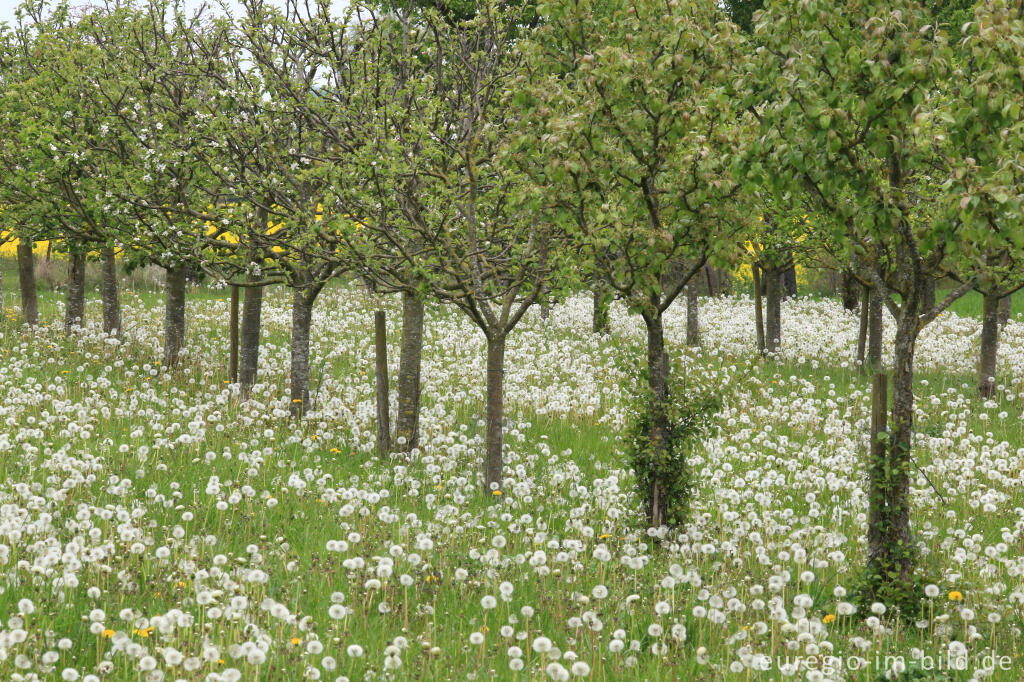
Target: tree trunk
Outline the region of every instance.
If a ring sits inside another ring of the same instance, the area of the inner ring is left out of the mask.
[[[229,379],[231,383],[237,383],[238,379],[239,355],[239,287],[232,284],[230,292],[229,325]]]
[[[103,329],[106,334],[120,335],[121,329],[121,314],[119,300],[117,269],[115,251],[112,247],[104,247],[101,254],[102,260],[102,285],[103,317]]]
[[[764,355],[766,351],[764,321],[763,300],[761,267],[755,262],[752,266],[753,287],[754,291],[755,323],[756,339],[758,353]]]
[[[686,308],[687,312],[686,325],[686,345],[693,347],[697,347],[701,345],[699,317],[699,308],[697,290],[695,286],[691,284],[686,286]]]
[[[981,341],[978,370],[978,385],[979,395],[984,398],[989,398],[993,396],[995,391],[995,376],[998,344],[999,338],[999,297],[993,293],[985,293],[983,299],[983,309]]]
[[[422,352],[423,344],[424,312],[423,301],[414,294],[405,291],[402,296],[403,304],[402,335],[398,382],[398,409],[396,429],[397,450],[401,452],[409,452],[418,446],[418,433],[420,405]]]
[[[39,314],[34,262],[34,256],[32,251],[34,242],[29,239],[19,238],[17,249],[17,256],[22,313],[26,322],[32,326],[37,325]]]
[[[715,289],[712,278],[711,265],[705,265],[703,269],[704,269],[705,276],[708,292],[709,297],[715,297]]]
[[[484,495],[491,495],[493,490],[499,490],[503,481],[503,455],[502,451],[503,435],[503,383],[505,352],[505,336],[495,335],[487,338],[487,409],[486,458],[484,468]]]
[[[770,355],[779,352],[781,341],[781,306],[782,290],[780,272],[774,269],[765,271],[764,284],[766,300],[766,310],[765,333],[766,350]]]
[[[667,412],[669,364],[664,344],[664,330],[662,316],[645,315],[644,319],[647,329],[647,350],[650,426],[649,439],[652,461],[659,461],[663,458],[667,444],[669,426]],[[666,523],[666,505],[664,494],[657,476],[651,476],[650,505],[648,509],[648,522],[651,527],[660,527]]]
[[[868,347],[867,360],[868,366],[873,372],[878,370],[882,367],[883,325],[883,317],[884,311],[882,297],[878,292],[872,290],[868,302],[869,314]]]
[[[861,285],[862,293],[860,309],[857,351],[857,363],[862,369],[866,369],[865,360],[867,346],[869,323],[869,311],[871,295],[871,288],[866,285]]]
[[[841,276],[842,301],[844,308],[848,311],[852,311],[856,309],[858,304],[858,291],[857,282],[852,272],[848,270],[843,270]]]
[[[261,314],[263,298],[263,286],[249,286],[244,288],[244,297],[242,307],[239,360],[239,372],[238,379],[243,400],[248,400],[249,392],[257,377],[258,371],[261,329]]]
[[[387,351],[387,336],[385,311],[377,310],[374,314],[375,344],[375,375],[377,422],[377,446],[378,454],[382,457],[391,454],[390,408]]]
[[[936,290],[936,279],[930,276],[925,280],[923,297],[921,305],[921,310],[922,314],[928,314],[935,308]]]
[[[313,299],[301,289],[295,288],[293,296],[291,342],[290,392],[292,416],[301,417],[306,410],[309,403],[309,349]]]
[[[69,267],[66,296],[65,319],[64,325],[66,334],[72,333],[74,329],[82,327],[85,313],[85,281],[86,257],[84,253],[69,253]]]
[[[922,301],[904,301],[904,308],[897,325],[892,405],[890,414],[892,427],[887,443],[874,444],[869,464],[868,574],[874,596],[885,603],[896,603],[914,596],[911,591],[914,557],[909,521],[909,499],[911,451],[914,410],[913,365],[918,328],[918,311]],[[884,391],[885,382],[876,379],[875,386]],[[884,400],[880,395],[875,401]]]
[[[163,364],[168,369],[177,365],[185,338],[185,304],[186,282],[186,268],[180,264],[166,270],[165,336]]]
[[[999,300],[999,314],[998,312],[1000,328],[1006,325],[1011,317],[1012,295],[1006,295]]]
[[[798,294],[797,281],[796,276],[795,265],[792,265],[784,270],[782,274],[782,281],[784,296],[788,298],[795,298]],[[790,258],[792,258],[792,253],[791,251],[786,255]]]
[[[594,334],[603,334],[607,331],[609,320],[609,312],[608,287],[603,278],[599,273],[595,273],[593,281],[593,310],[592,329]]]

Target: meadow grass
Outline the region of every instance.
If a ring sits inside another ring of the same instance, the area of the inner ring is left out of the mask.
[[[158,367],[161,311],[157,291],[125,291],[126,339],[116,345],[92,327],[69,339],[60,332],[60,296],[42,290],[43,328],[30,332],[9,313],[0,322],[0,419],[0,542],[3,678],[58,678],[66,668],[115,680],[163,679],[538,679],[577,674],[604,680],[769,680],[790,672],[809,679],[873,680],[893,668],[884,656],[939,656],[964,647],[970,657],[967,671],[919,671],[924,679],[972,680],[987,650],[1011,657],[1012,668],[990,670],[993,680],[1019,680],[1021,653],[1022,448],[1020,378],[1015,354],[1003,366],[996,400],[975,399],[967,346],[948,346],[963,335],[940,330],[921,353],[913,501],[922,579],[940,590],[915,619],[843,613],[864,557],[864,455],[869,402],[867,376],[820,343],[818,328],[790,324],[781,357],[764,360],[751,354],[743,299],[704,301],[704,348],[683,348],[678,317],[669,326],[676,372],[688,382],[713,385],[726,398],[717,433],[692,463],[697,476],[692,527],[658,539],[646,531],[620,441],[634,388],[621,360],[643,350],[636,319],[616,308],[611,335],[596,338],[584,331],[585,299],[556,307],[549,322],[531,313],[510,348],[505,488],[500,496],[483,496],[477,480],[483,447],[482,341],[455,311],[431,306],[426,337],[423,443],[414,457],[379,458],[373,438],[372,298],[340,286],[325,293],[313,333],[315,412],[302,422],[287,419],[288,300],[281,290],[267,295],[261,381],[247,404],[226,381],[225,289],[190,291],[189,349],[182,367],[170,372]],[[830,301],[787,303],[791,315],[850,333],[857,323]],[[866,663],[829,674],[819,659],[825,654]],[[390,343],[398,347],[397,305],[388,300]],[[87,317],[99,316],[97,293],[91,290]]]

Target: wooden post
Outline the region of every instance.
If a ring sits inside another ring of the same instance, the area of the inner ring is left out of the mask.
[[[231,383],[237,383],[239,377],[238,373],[239,367],[239,287],[232,284],[230,298],[229,329],[229,379]]]
[[[376,365],[375,374],[378,430],[377,434],[378,452],[382,457],[391,453],[390,433],[389,400],[386,324],[385,312],[381,309],[374,312],[375,326],[375,357]]]
[[[872,398],[871,431],[871,456],[874,462],[880,461],[880,457],[885,459],[887,443],[879,438],[879,434],[887,431],[888,398],[887,385],[887,375],[882,372],[876,372],[873,379]]]

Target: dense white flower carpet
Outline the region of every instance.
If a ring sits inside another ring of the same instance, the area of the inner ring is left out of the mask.
[[[484,339],[457,311],[432,306],[426,319],[421,446],[407,459],[380,459],[374,453],[372,301],[354,289],[325,291],[314,316],[310,413],[299,423],[287,418],[289,307],[283,292],[270,295],[265,308],[260,382],[248,403],[225,380],[227,302],[216,292],[189,301],[187,360],[171,374],[159,368],[162,308],[128,297],[123,341],[105,338],[94,325],[69,341],[56,324],[31,332],[5,317],[0,327],[0,678],[7,680],[258,680],[471,679],[730,680],[1021,679],[1024,605],[1024,324],[1012,320],[1003,332],[996,399],[978,400],[973,376],[979,321],[946,313],[924,332],[920,347],[912,522],[922,564],[923,615],[913,623],[896,618],[882,605],[855,607],[851,593],[864,557],[867,502],[863,484],[869,401],[866,380],[854,366],[857,320],[833,301],[802,299],[783,306],[783,351],[772,361],[754,357],[751,303],[747,298],[701,299],[702,349],[685,348],[683,306],[669,313],[668,342],[684,385],[712,386],[724,399],[718,432],[692,464],[698,478],[691,527],[659,538],[646,530],[619,440],[635,384],[627,360],[643,353],[641,320],[615,307],[609,336],[591,335],[589,298],[580,296],[554,308],[548,320],[533,310],[510,339],[507,363],[506,485],[486,500],[476,479],[483,453]],[[391,301],[392,371],[397,371],[398,314]]]

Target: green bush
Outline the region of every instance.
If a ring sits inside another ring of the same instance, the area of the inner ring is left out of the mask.
[[[695,451],[703,446],[703,439],[712,432],[714,415],[721,409],[721,397],[707,391],[689,387],[685,390],[670,380],[667,410],[667,433],[666,446],[660,454],[652,446],[650,440],[651,425],[654,420],[650,399],[645,399],[637,406],[629,429],[626,450],[630,464],[635,472],[639,496],[647,510],[651,508],[652,483],[657,482],[664,496],[665,522],[671,528],[681,527],[688,521],[692,488],[692,477],[688,460]]]

